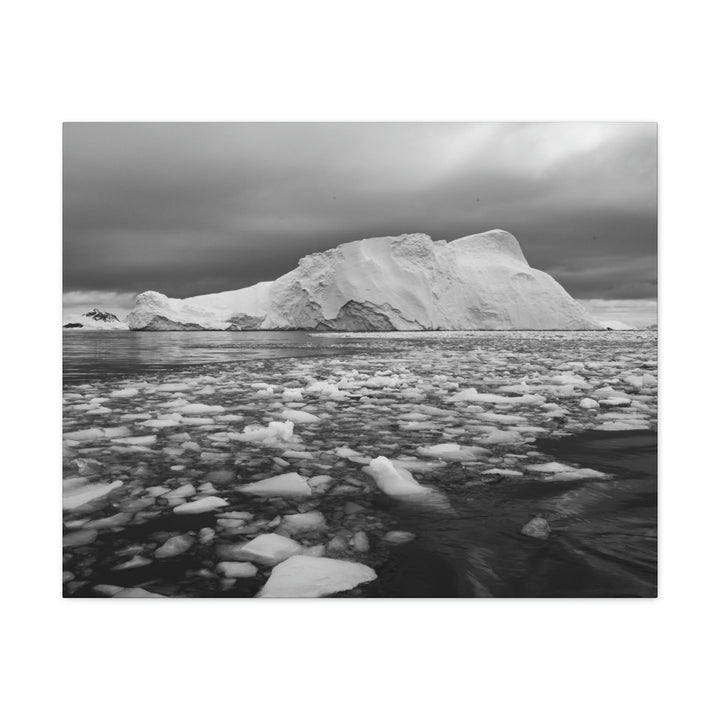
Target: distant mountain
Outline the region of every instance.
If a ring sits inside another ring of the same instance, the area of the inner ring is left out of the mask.
[[[122,330],[129,330],[128,324],[119,320],[117,316],[109,312],[104,312],[94,307],[91,311],[80,315],[73,315],[67,318],[63,326],[64,329]]]
[[[635,330],[636,328],[630,325],[619,320],[609,319],[610,320],[595,318],[605,329],[610,330]]]
[[[500,229],[448,241],[434,241],[426,234],[415,234],[365,239],[301,258],[297,268],[276,280],[237,290],[179,300],[152,291],[141,293],[127,319],[131,330],[208,330],[295,329],[322,331],[462,330],[474,329],[591,330],[604,329],[550,275],[529,266],[515,237]]]

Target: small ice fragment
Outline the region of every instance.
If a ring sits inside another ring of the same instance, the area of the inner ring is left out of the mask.
[[[393,530],[395,531],[390,531],[385,534],[382,539],[386,543],[396,545],[407,543],[415,539],[415,534],[409,531],[405,531]]]
[[[414,479],[411,473],[403,468],[395,466],[387,457],[379,456],[370,462],[367,469],[375,481],[379,489],[387,495],[396,496],[421,495],[430,494],[432,490],[421,485]]]
[[[126,445],[151,446],[157,441],[157,435],[148,435],[146,436],[122,437],[116,438],[115,442]]]
[[[356,550],[361,553],[365,553],[369,551],[370,547],[369,539],[367,535],[364,531],[358,531],[353,535],[352,542],[353,545]]]
[[[62,504],[64,510],[73,510],[102,497],[106,495],[115,489],[123,485],[122,480],[117,480],[110,483],[104,484],[97,483],[78,486],[71,488],[66,492],[64,492]]]
[[[238,486],[239,492],[268,497],[309,497],[312,493],[311,489],[306,479],[295,472],[292,472],[272,477],[249,484]]]
[[[558,473],[571,471],[575,469],[571,466],[556,462],[548,462],[548,463],[528,465],[526,469],[536,472],[547,473]]]
[[[547,520],[538,516],[529,521],[520,529],[520,533],[529,537],[545,540],[548,538],[551,532],[550,526]]]
[[[214,496],[203,498],[177,506],[172,510],[176,514],[196,514],[210,512],[218,508],[223,507],[228,505],[227,501],[221,498]]]
[[[292,539],[273,533],[259,535],[251,541],[240,547],[234,547],[232,553],[237,560],[246,560],[272,566],[277,564],[302,551],[303,546]]]
[[[300,424],[320,422],[320,418],[310,413],[298,410],[284,409],[280,416],[285,420],[287,420]]]
[[[171,537],[161,546],[154,553],[155,557],[162,559],[174,557],[185,552],[192,547],[194,540],[193,536],[188,534]]]
[[[119,564],[111,568],[116,571],[121,570],[131,569],[146,566],[151,564],[151,560],[140,555],[135,555],[129,560],[125,562]]]
[[[97,530],[91,529],[81,529],[63,536],[63,547],[76,547],[90,544],[96,540],[98,534]]]
[[[197,404],[192,404],[184,405],[178,408],[178,412],[182,415],[195,415],[212,414],[224,412],[225,408],[221,406],[213,406],[199,403]]]
[[[254,577],[257,573],[257,569],[251,562],[223,561],[216,565],[217,572],[229,578],[243,578]]]
[[[131,387],[127,388],[115,390],[110,393],[110,397],[117,398],[123,398],[132,397],[138,394],[139,391],[135,388]]]
[[[140,587],[135,587],[131,588],[125,588],[116,593],[111,596],[113,599],[120,598],[164,598],[168,596],[150,592]]]
[[[283,391],[282,398],[284,401],[293,402],[299,402],[303,400],[302,390],[298,388],[288,388]]]
[[[308,511],[310,512],[292,514],[284,516],[280,525],[280,530],[284,531],[293,536],[301,534],[318,532],[326,529],[327,525],[325,518],[320,511]]]

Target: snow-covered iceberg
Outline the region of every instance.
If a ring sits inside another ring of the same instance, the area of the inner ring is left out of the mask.
[[[275,280],[234,291],[175,300],[152,290],[140,294],[128,319],[131,330],[204,330],[298,329],[324,331],[459,330],[485,329],[592,330],[603,328],[550,275],[529,266],[515,237],[499,229],[450,241],[434,241],[426,234],[413,234],[365,239],[301,258],[297,268]]]

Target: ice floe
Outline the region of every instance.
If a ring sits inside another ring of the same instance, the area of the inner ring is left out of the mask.
[[[296,472],[291,472],[264,479],[256,482],[238,486],[240,492],[249,494],[268,497],[307,497],[311,495],[312,491],[307,480]]]
[[[290,558],[274,567],[269,579],[257,596],[262,597],[321,597],[353,589],[359,585],[376,579],[377,575],[373,569],[363,564],[344,560],[299,555]]]

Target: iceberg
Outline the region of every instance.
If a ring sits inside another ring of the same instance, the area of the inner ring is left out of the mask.
[[[289,329],[323,331],[527,330],[599,330],[604,328],[549,275],[529,266],[515,237],[504,230],[494,230],[449,241],[434,241],[427,234],[406,234],[395,237],[379,237],[359,240],[301,258],[297,268],[275,280],[232,291],[175,300],[153,290],[139,294],[128,318],[130,330],[252,330]]]

